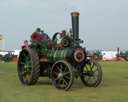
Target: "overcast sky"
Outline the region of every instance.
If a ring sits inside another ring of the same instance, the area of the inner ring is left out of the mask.
[[[79,11],[80,13],[80,37],[85,41],[84,45],[88,49],[116,49],[116,47],[120,47],[122,49],[128,49],[128,0],[0,0],[0,33],[1,35],[2,33],[5,38],[5,49],[10,50],[16,49],[20,49],[22,42],[26,39],[30,40],[30,36],[33,31],[38,27],[40,27],[44,28],[45,33],[46,32],[51,36],[56,32],[65,29],[71,28],[71,20],[70,13],[73,11]]]

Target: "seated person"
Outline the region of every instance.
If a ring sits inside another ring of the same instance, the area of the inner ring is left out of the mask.
[[[52,42],[49,37],[45,32],[44,34],[44,31],[39,28],[38,27],[35,31],[35,32],[32,33],[31,37],[31,41],[34,42],[38,42],[36,43],[40,42],[44,42],[46,43],[42,43],[40,44],[44,47],[48,47],[50,50],[53,46]]]
[[[41,34],[43,38],[43,40],[47,41],[50,40],[49,36],[47,36],[49,35],[43,32],[45,31],[41,30]]]
[[[31,38],[32,41],[37,41],[38,42],[43,41],[47,41],[49,38],[47,34],[45,32],[44,34],[44,30],[43,32],[40,28],[37,28],[35,32],[32,33]]]

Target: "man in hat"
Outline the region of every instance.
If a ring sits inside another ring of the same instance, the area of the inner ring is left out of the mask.
[[[36,31],[32,33],[31,38],[32,41],[41,41],[42,40],[40,32],[41,30],[42,29],[38,28],[35,30]]]

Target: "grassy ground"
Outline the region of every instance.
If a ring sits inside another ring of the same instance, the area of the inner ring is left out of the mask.
[[[18,79],[16,69],[16,64],[8,63],[0,64],[0,102],[128,102],[128,62],[101,62],[102,67],[103,71],[103,80],[102,84],[98,87],[96,88],[92,88],[84,87],[80,80],[75,80],[75,81],[70,91],[67,92],[58,90],[54,88],[51,84],[50,80],[47,78],[40,78],[37,84],[33,86],[28,87],[21,84]]]

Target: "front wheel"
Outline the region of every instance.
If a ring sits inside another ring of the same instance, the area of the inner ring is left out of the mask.
[[[55,87],[62,90],[66,90],[66,91],[70,88],[72,84],[74,79],[74,76],[73,67],[70,65],[71,64],[66,61],[62,60],[61,61],[57,61],[52,67],[51,74],[52,82]]]
[[[102,72],[101,67],[99,63],[93,60],[88,60],[90,61],[86,61],[88,62],[84,64],[81,69],[81,76],[80,74],[81,79],[85,86],[92,87],[96,87],[101,83],[102,79]]]

